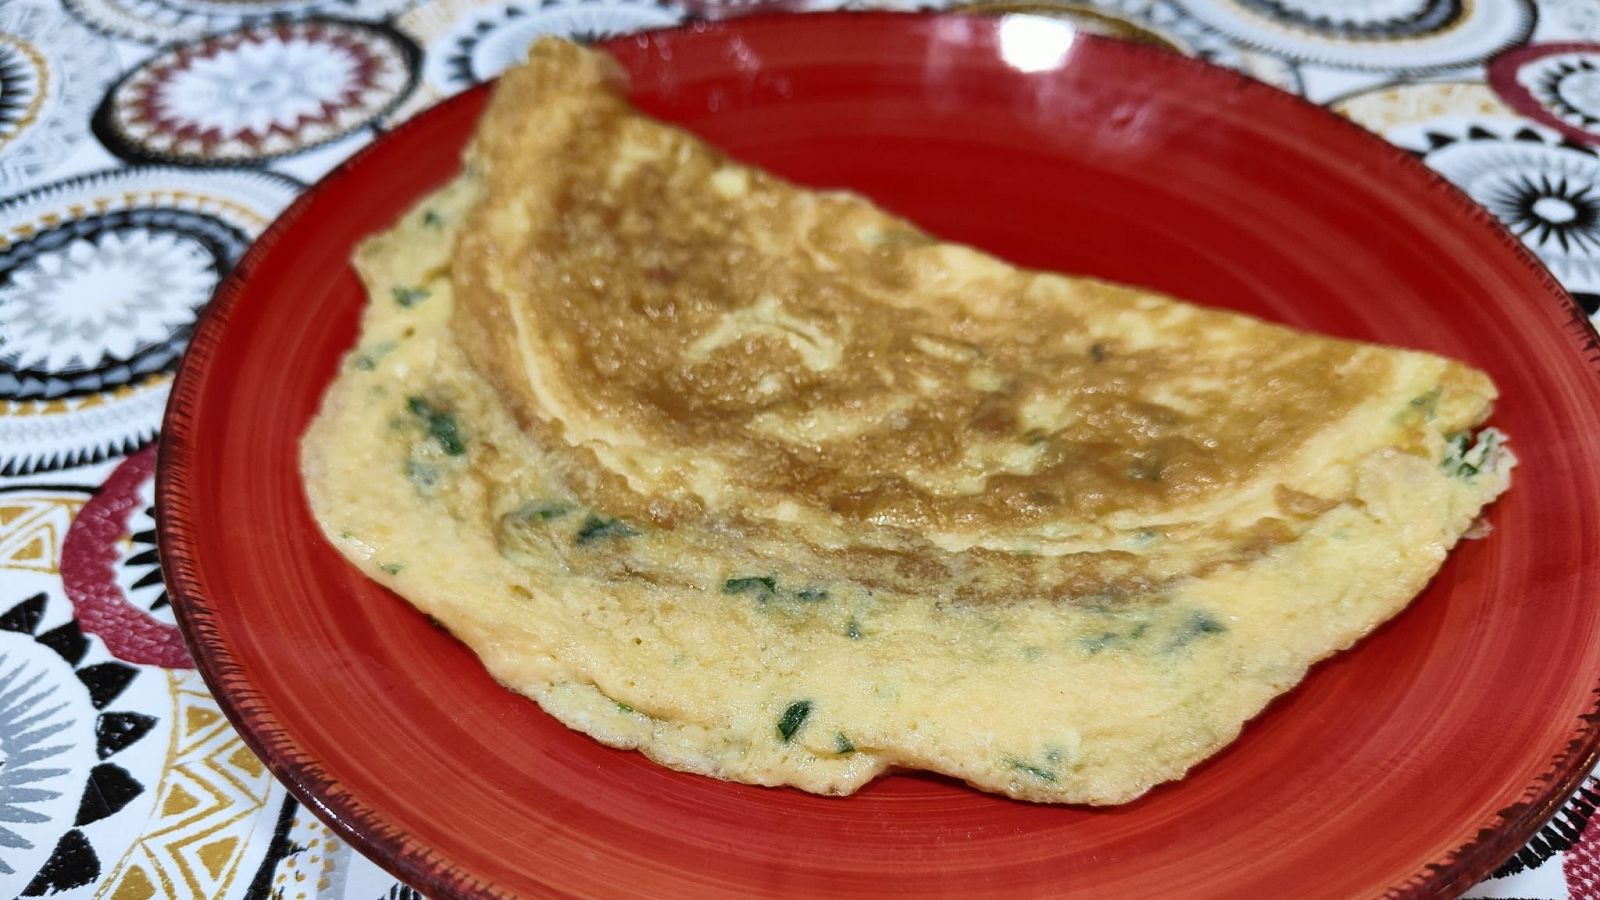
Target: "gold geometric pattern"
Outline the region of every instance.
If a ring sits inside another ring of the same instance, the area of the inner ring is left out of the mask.
[[[1427,84],[1406,84],[1353,95],[1332,104],[1332,110],[1381,136],[1399,125],[1450,115],[1515,118],[1515,112],[1504,104],[1486,84],[1451,82],[1437,82]]]
[[[0,569],[18,569],[53,574],[58,572],[61,543],[73,518],[85,503],[85,497],[19,493],[0,495]]]
[[[318,900],[344,881],[354,856],[353,852],[339,841],[332,831],[302,806],[296,811],[289,833],[294,844],[302,850],[283,859],[274,876],[272,888],[274,900]],[[342,892],[346,897],[350,893],[347,889]]]
[[[195,672],[167,671],[172,707],[170,748],[156,796],[156,805],[145,831],[102,881],[96,897],[114,900],[136,900],[225,896],[239,874],[253,833],[258,829],[274,783],[263,765],[249,752],[215,704]]]
[[[14,400],[0,401],[0,417],[10,417],[53,416],[79,412],[106,404],[112,400],[123,400],[138,394],[144,394],[165,389],[173,378],[171,374],[157,374],[137,385],[121,385],[109,391],[77,398]],[[4,249],[3,243],[0,243],[0,249]]]

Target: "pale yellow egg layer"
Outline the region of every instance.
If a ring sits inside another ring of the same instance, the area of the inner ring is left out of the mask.
[[[372,296],[361,331],[303,444],[304,479],[314,514],[340,552],[472,646],[493,676],[577,730],[676,768],[739,781],[848,794],[891,766],[942,771],[980,788],[1034,801],[1109,804],[1129,801],[1221,749],[1272,698],[1294,686],[1314,662],[1351,645],[1414,598],[1488,502],[1506,488],[1513,460],[1496,434],[1466,435],[1487,413],[1493,390],[1481,376],[1432,355],[1352,345],[1383,361],[1382,376],[1283,454],[1266,454],[1230,487],[1181,504],[1146,502],[1111,512],[1044,516],[1026,528],[965,528],[958,511],[933,523],[930,556],[959,569],[973,547],[1039,560],[1079,552],[1116,552],[1116,572],[1093,571],[1101,588],[1075,597],[1047,578],[1011,579],[995,598],[980,593],[1000,563],[981,556],[963,593],[933,581],[914,591],[915,577],[857,578],[845,552],[859,543],[916,553],[898,532],[805,501],[785,511],[769,487],[728,475],[694,482],[690,448],[662,441],[649,462],[625,441],[591,440],[589,455],[575,454],[573,432],[651,434],[568,404],[561,430],[529,428],[463,349],[455,319],[458,237],[485,202],[482,177],[459,180],[364,246],[356,262]],[[782,342],[794,351],[782,364],[810,373],[828,370],[827,335],[784,320],[786,305],[752,298],[747,311],[712,317],[690,345],[709,357],[742,340]],[[634,470],[633,490],[675,487],[698,497],[698,511],[655,519],[605,506],[583,465],[609,453]],[[1113,303],[1139,297],[1127,321],[1107,329],[1126,351],[1140,339],[1158,348],[1180,304],[1107,285]],[[960,478],[1033,464],[1001,450],[941,466],[935,491],[955,496]],[[874,429],[893,411],[866,409],[859,424],[832,413],[807,428]],[[956,273],[1004,265],[970,250],[939,250]],[[1198,309],[1225,335],[1271,326]],[[791,412],[747,419],[752,433],[798,427]],[[728,466],[736,453],[722,437],[699,457],[705,465]],[[1010,376],[1002,367],[962,388],[982,393]],[[1117,578],[1145,567],[1158,573],[1127,590]],[[717,513],[757,502],[769,503],[746,519]],[[1320,339],[1272,329],[1283,346]],[[1038,416],[1070,416],[1041,400]]]

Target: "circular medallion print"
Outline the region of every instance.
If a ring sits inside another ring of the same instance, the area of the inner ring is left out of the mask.
[[[1495,215],[1541,259],[1570,291],[1600,292],[1600,158],[1592,149],[1574,144],[1546,131],[1511,120],[1431,123],[1422,130],[1418,150],[1428,164]]]
[[[94,130],[108,148],[127,159],[202,165],[237,165],[281,157],[341,138],[365,127],[397,105],[414,86],[419,52],[410,40],[387,26],[325,19],[251,26],[163,52],[136,68],[110,91],[95,117]]]
[[[104,870],[102,854],[121,850],[120,839],[149,814],[148,779],[161,770],[162,754],[156,709],[164,693],[158,680],[104,654],[46,592],[21,599],[0,598],[0,725],[0,882],[9,884],[23,896],[53,895],[93,885]]]
[[[67,9],[92,27],[105,33],[142,42],[164,44],[198,39],[247,25],[260,24],[319,13],[368,19],[381,19],[408,7],[418,0],[62,0]]]
[[[44,61],[13,35],[0,32],[0,142],[9,142],[37,118],[43,104],[45,84],[49,77],[41,64]]]
[[[44,865],[58,839],[73,826],[74,801],[83,788],[94,763],[94,711],[76,682],[69,664],[30,635],[0,630],[0,849],[0,879],[30,877]]]
[[[1425,82],[1385,86],[1344,97],[1330,104],[1331,110],[1413,152],[1493,213],[1544,261],[1590,317],[1600,311],[1600,262],[1596,216],[1600,211],[1592,186],[1600,176],[1600,158],[1591,150],[1518,116],[1487,85],[1457,82]]]
[[[0,476],[83,464],[130,451],[153,437],[160,418],[170,372],[186,347],[195,319],[219,281],[250,242],[298,191],[298,185],[279,176],[248,172],[198,172],[151,168],[108,172],[60,182],[0,206]]]
[[[169,369],[180,355],[195,317],[228,266],[248,244],[244,232],[206,215],[192,211],[136,209],[89,216],[42,231],[36,239],[1,250],[0,254],[0,397],[12,400],[79,396],[129,384],[144,375]]]
[[[1417,72],[1479,63],[1503,49],[1526,40],[1533,28],[1536,16],[1528,0],[1496,0],[1487,3],[1468,0],[1236,0],[1186,0],[1191,14],[1241,43],[1306,62],[1365,70]]]
[[[451,95],[469,86],[493,78],[510,65],[522,60],[533,41],[543,35],[557,35],[585,41],[676,24],[684,18],[683,10],[652,0],[516,0],[504,6],[476,6],[455,0],[447,0],[402,18],[401,25],[428,45],[425,78],[441,96]]]
[[[1592,142],[1600,137],[1600,43],[1562,43],[1520,47],[1500,55],[1488,67],[1488,81],[1500,97],[1519,113],[1554,128],[1575,139]]]
[[[1237,70],[1294,93],[1299,93],[1302,87],[1299,76],[1293,65],[1280,58],[1241,48],[1224,36],[1191,16],[1172,0],[1100,0],[1094,3],[1062,2],[1058,0],[975,0],[952,8],[957,10],[988,14],[1015,13],[1065,18],[1086,32],[1153,45]]]
[[[69,155],[88,136],[87,118],[119,65],[111,42],[83,27],[62,13],[59,7],[20,3],[0,3],[0,194],[21,188]]]

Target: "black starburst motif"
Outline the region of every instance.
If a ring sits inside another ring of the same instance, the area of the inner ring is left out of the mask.
[[[115,660],[83,665],[91,644],[73,620],[41,633],[48,597],[41,592],[17,603],[0,615],[0,630],[25,635],[52,651],[74,669],[96,711],[95,732],[96,756],[102,761],[92,768],[79,796],[73,827],[60,835],[48,859],[22,889],[21,896],[40,896],[90,885],[101,875],[100,859],[83,827],[112,815],[144,792],[144,786],[111,758],[147,735],[157,723],[155,718],[137,712],[106,710],[140,674],[138,669]],[[47,727],[57,686],[44,683],[39,675],[23,682],[21,671],[0,658],[0,722],[5,722],[6,758],[0,761],[0,821],[40,822],[31,806],[56,800],[67,801],[56,792],[38,790],[38,783],[59,745],[60,727]],[[27,846],[17,834],[0,824],[0,846]],[[15,874],[0,858],[0,873]]]
[[[666,0],[625,0],[619,3],[607,3],[600,0],[534,0],[506,5],[498,18],[486,19],[475,24],[469,33],[458,38],[454,47],[445,52],[445,65],[453,84],[463,87],[494,77],[499,72],[479,72],[475,66],[475,56],[479,45],[504,28],[515,26],[525,19],[535,16],[544,23],[537,32],[560,35],[581,43],[591,43],[633,30],[682,20],[682,12]]]
[[[128,556],[121,562],[133,579],[128,584],[127,592],[130,600],[140,607],[153,612],[169,607],[170,602],[161,573],[154,526],[154,507],[148,504],[143,510],[142,519],[132,523],[136,529],[129,536],[131,547]]]
[[[1303,3],[1274,0],[1241,0],[1241,5],[1279,23],[1315,34],[1351,41],[1413,39],[1438,33],[1458,24],[1467,14],[1461,0],[1428,0],[1416,8],[1408,8],[1403,15],[1385,18],[1372,18],[1364,6],[1338,2],[1320,4],[1320,12]]]
[[[1600,249],[1600,197],[1593,185],[1561,175],[1519,173],[1489,193],[1484,204],[1518,237],[1531,238],[1542,245],[1558,244],[1563,252],[1594,252]]]
[[[1562,83],[1571,76],[1593,73],[1600,69],[1592,59],[1584,57],[1576,59],[1564,59],[1551,66],[1548,71],[1541,74],[1531,91],[1551,112],[1564,119],[1576,119],[1581,126],[1587,130],[1600,124],[1600,118],[1595,115],[1596,111],[1583,109],[1573,104],[1561,88]]]
[[[15,50],[0,43],[0,137],[7,136],[17,126],[24,111],[32,101],[35,91],[30,89],[31,71],[26,60]]]

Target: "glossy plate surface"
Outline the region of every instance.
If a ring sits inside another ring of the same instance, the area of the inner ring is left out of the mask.
[[[655,896],[852,895],[1329,896],[1442,893],[1466,888],[1518,847],[1594,761],[1600,594],[1600,403],[1591,330],[1550,277],[1479,209],[1403,153],[1320,110],[1224,70],[1033,20],[876,14],[753,19],[608,44],[632,75],[637,103],[748,160],[810,185],[855,188],[945,237],[973,243],[1020,263],[1123,280],[1302,327],[1448,353],[1490,371],[1504,393],[1496,419],[1522,459],[1511,492],[1492,510],[1493,536],[1463,547],[1409,611],[1271,706],[1233,746],[1183,780],[1118,809],[1056,808],[1015,803],[930,776],[888,776],[848,800],[729,784],[670,771],[572,732],[491,681],[470,653],[397,598],[365,580],[322,541],[306,509],[296,469],[296,442],[355,332],[364,296],[347,262],[354,244],[450,176],[486,95],[479,89],[397,129],[306,196],[252,250],[213,302],[173,392],[159,479],[161,545],[174,603],[197,660],[230,716],[278,775],[355,844],[431,895],[647,894]]]

